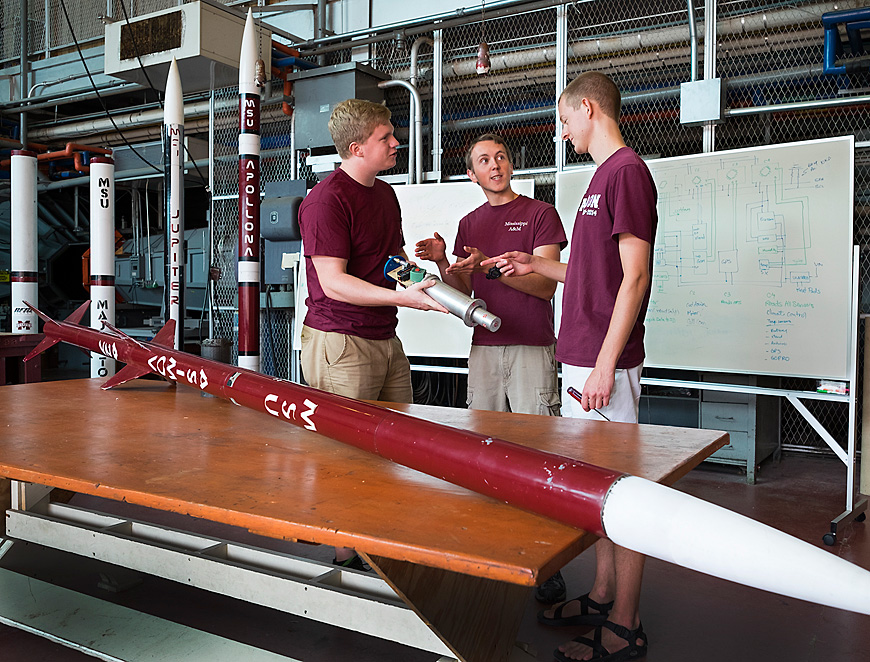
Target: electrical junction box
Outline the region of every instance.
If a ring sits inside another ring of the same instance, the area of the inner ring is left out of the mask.
[[[724,118],[724,108],[725,96],[721,77],[705,80],[682,83],[680,99],[680,120],[681,124],[693,125],[708,122],[721,122]]]
[[[289,180],[281,182],[273,182],[266,185],[265,197],[260,202],[260,234],[264,240],[263,269],[263,282],[268,285],[292,285],[292,271],[283,268],[283,255],[301,252],[301,235],[298,222],[298,209],[307,192],[307,183],[303,180]]]
[[[346,99],[357,98],[379,103],[384,101],[384,90],[378,88],[378,82],[391,79],[389,75],[357,62],[349,62],[293,73],[286,77],[292,84],[295,117],[296,149],[303,149],[333,147],[333,141],[328,129],[328,121],[335,106]]]
[[[136,17],[128,22],[122,18],[105,26],[105,74],[148,86],[143,66],[154,86],[160,90],[164,90],[171,60],[176,57],[184,93],[238,85],[238,70],[245,17],[215,3],[204,1],[197,1]],[[254,23],[258,31],[259,55],[264,61],[267,73],[271,68],[271,32]]]

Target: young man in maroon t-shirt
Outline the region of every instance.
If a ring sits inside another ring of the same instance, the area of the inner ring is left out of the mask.
[[[657,221],[655,187],[645,163],[624,144],[618,124],[621,101],[618,89],[611,79],[598,72],[583,73],[570,83],[561,95],[558,106],[564,139],[570,139],[576,153],[589,153],[598,167],[577,214],[568,265],[519,252],[510,252],[484,262],[498,266],[506,276],[538,273],[565,283],[562,323],[557,344],[557,358],[563,362],[563,387],[572,386],[583,395],[579,408],[570,413],[601,419],[600,412],[612,419],[636,423],[640,373],[643,361],[643,323],[650,290],[654,238]],[[639,603],[644,557],[603,539],[596,544],[596,577],[589,593],[539,613],[539,622],[555,626],[572,625],[596,626],[599,630],[590,638],[580,637],[559,647],[553,654],[558,660],[604,660],[639,658],[647,653],[647,640],[640,623]]]
[[[406,289],[395,290],[382,273],[389,256],[404,253],[400,207],[391,186],[375,178],[378,173],[395,166],[398,141],[394,138],[389,109],[382,105],[354,98],[339,103],[333,110],[328,126],[342,163],[338,169],[313,188],[300,205],[299,222],[305,255],[308,289],[307,312],[302,331],[301,363],[305,380],[315,388],[353,398],[411,403],[413,399],[410,364],[396,335],[397,306],[448,312],[423,291],[433,282],[418,283]],[[351,549],[336,549],[335,564],[359,569],[364,565]]]
[[[504,139],[495,134],[483,134],[471,144],[466,155],[467,174],[484,192],[488,201],[460,220],[453,253],[460,259],[450,265],[446,255],[446,243],[440,235],[417,242],[416,257],[435,262],[445,282],[460,291],[484,299],[489,311],[501,318],[502,325],[495,334],[478,325],[474,330],[468,368],[468,408],[545,415],[560,415],[560,404],[556,364],[552,299],[557,283],[553,280],[532,273],[522,278],[500,278],[501,272],[479,266],[486,257],[516,248],[556,261],[567,242],[560,218],[552,205],[517,194],[511,187],[513,168],[510,150]]]

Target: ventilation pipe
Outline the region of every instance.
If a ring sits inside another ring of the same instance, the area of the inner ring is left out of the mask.
[[[411,97],[411,109],[414,119],[410,125],[409,148],[408,183],[422,183],[423,160],[422,155],[422,105],[420,96],[416,87],[407,81],[397,80],[389,80],[378,83],[378,87],[382,89],[393,87],[403,87],[409,90]]]
[[[694,0],[687,0],[688,8],[689,33],[690,37],[690,57],[691,73],[690,82],[698,81],[698,45]]]

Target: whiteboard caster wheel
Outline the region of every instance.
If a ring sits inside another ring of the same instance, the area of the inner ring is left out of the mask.
[[[836,543],[836,535],[833,533],[826,533],[823,537],[823,541],[825,545],[832,546]]]

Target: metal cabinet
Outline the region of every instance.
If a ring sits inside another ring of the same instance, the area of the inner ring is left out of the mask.
[[[779,449],[779,398],[749,394],[685,388],[675,384],[674,387],[645,388],[640,402],[639,421],[643,423],[722,430],[729,433],[730,443],[711,456],[707,461],[745,467],[747,483],[755,484],[757,465]],[[664,373],[655,376],[680,380],[772,387],[778,386],[776,378],[714,373],[670,374]]]

